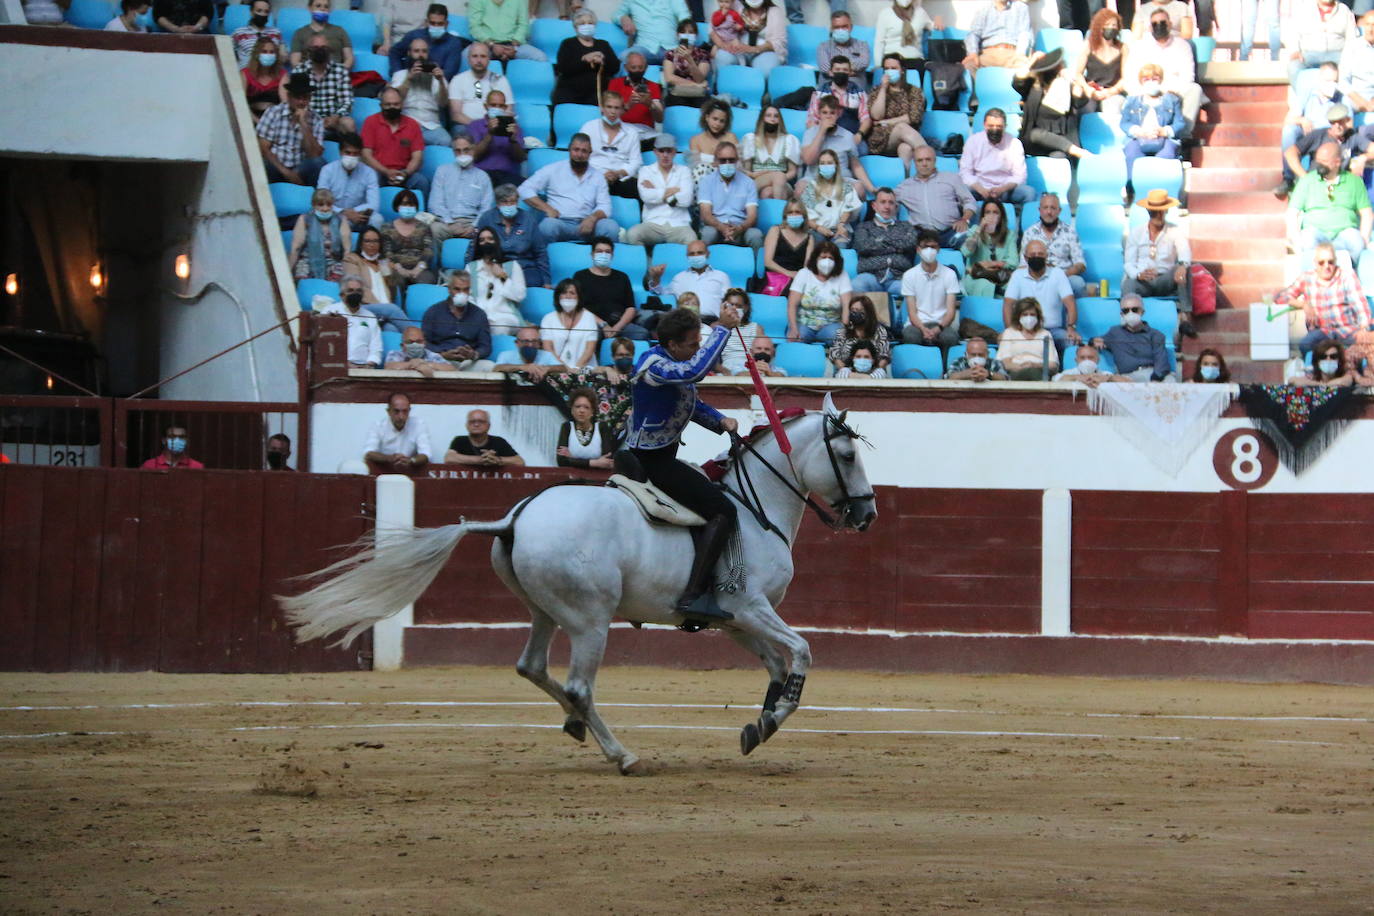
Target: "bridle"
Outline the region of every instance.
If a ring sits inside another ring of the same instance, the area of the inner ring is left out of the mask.
[[[833,530],[840,530],[855,503],[875,498],[874,492],[850,494],[832,441],[841,437],[855,441],[867,441],[843,420],[843,415],[823,414],[823,442],[842,497],[827,508],[808,494],[803,492],[770,462],[756,450],[749,440],[732,433],[731,459],[744,492],[736,493],[725,487],[752,513],[763,529],[773,531],[787,544],[787,535],[769,519],[745,464],[739,460],[741,451],[747,451],[755,456],[785,487],[814,512],[821,521]],[[800,480],[789,454],[788,459],[794,479]]]

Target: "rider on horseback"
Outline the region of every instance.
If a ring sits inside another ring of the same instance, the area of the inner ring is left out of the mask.
[[[740,317],[735,307],[722,302],[719,319],[703,343],[699,315],[683,307],[672,310],[656,326],[660,344],[647,352],[635,368],[632,389],[632,408],[626,445],[638,460],[651,483],[707,520],[698,537],[696,553],[687,586],[675,605],[677,612],[693,620],[731,620],[734,616],[718,606],[709,587],[712,570],[736,522],[736,508],[729,498],[701,473],[675,458],[687,422],[694,421],[714,432],[736,432],[738,422],[723,415],[698,398],[695,384],[715,365]]]

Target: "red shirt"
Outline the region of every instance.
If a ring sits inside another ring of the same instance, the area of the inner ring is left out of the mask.
[[[165,452],[144,462],[140,468],[145,469],[172,469],[177,468],[204,469],[204,465],[200,462],[185,456],[175,464],[168,461]]]
[[[654,125],[653,115],[651,107],[645,104],[639,104],[631,105],[629,100],[634,90],[624,77],[617,77],[608,84],[608,90],[619,94],[626,105],[622,118],[624,122],[645,126],[652,129]],[[646,80],[644,84],[651,98],[655,100],[661,100],[662,92],[660,84]]]
[[[402,115],[395,131],[380,114],[373,114],[365,120],[362,131],[363,146],[368,149],[376,160],[389,170],[401,170],[407,167],[414,152],[425,148],[421,127],[416,120]]]

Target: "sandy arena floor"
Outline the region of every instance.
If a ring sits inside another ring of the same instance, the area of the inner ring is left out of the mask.
[[[806,686],[805,707],[749,759],[738,755],[738,728],[753,718],[766,681],[763,673],[606,669],[599,684],[604,718],[652,768],[649,778],[621,778],[593,746],[579,747],[560,732],[561,712],[506,667],[301,676],[0,675],[0,911],[7,913],[621,913],[1085,912],[1374,913],[1374,691],[1354,688],[1006,677],[890,676],[816,670]]]

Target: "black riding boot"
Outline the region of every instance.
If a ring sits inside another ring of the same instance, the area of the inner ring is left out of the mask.
[[[730,519],[724,516],[715,516],[699,529],[700,533],[696,541],[696,553],[688,583],[676,606],[676,610],[690,620],[712,621],[733,619],[733,614],[720,608],[714,597],[711,582],[714,566],[731,532]]]

